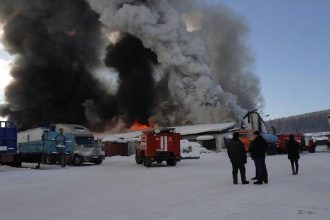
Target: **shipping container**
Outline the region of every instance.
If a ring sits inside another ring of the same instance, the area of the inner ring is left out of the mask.
[[[102,143],[102,148],[105,153],[106,158],[107,157],[116,156],[127,156],[128,154],[127,150],[128,146],[128,145],[127,141],[113,140],[107,140]]]

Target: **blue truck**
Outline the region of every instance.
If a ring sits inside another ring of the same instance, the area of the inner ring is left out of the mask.
[[[41,127],[23,131],[18,133],[18,155],[22,162],[38,163],[37,169],[39,168],[41,163],[44,164],[58,164],[64,167],[66,166],[68,161],[71,161],[71,157],[73,152],[74,146],[74,136],[71,134],[67,134],[62,131],[55,131],[48,127]]]
[[[7,165],[14,166],[18,167],[21,166],[21,163],[19,155],[17,153],[17,130],[16,126],[12,123],[7,121],[0,121],[0,164],[3,165]]]
[[[18,133],[16,127],[12,122],[1,122],[0,135],[0,164],[3,164],[21,167],[22,162],[33,163],[38,163],[37,168],[40,168],[40,164],[58,164],[65,168],[68,162],[78,166],[85,162],[89,162],[97,164],[101,164],[104,159],[105,155],[101,148],[95,144],[93,134],[86,128],[80,125],[68,124],[56,124],[45,127],[39,127],[24,131]]]

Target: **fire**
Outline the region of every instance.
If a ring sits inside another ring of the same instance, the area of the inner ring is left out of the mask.
[[[148,124],[142,124],[137,121],[136,120],[130,128],[130,130],[134,131],[138,131],[147,130],[153,128]]]

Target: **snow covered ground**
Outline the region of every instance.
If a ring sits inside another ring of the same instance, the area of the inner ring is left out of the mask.
[[[177,167],[158,167],[146,168],[141,165],[136,165],[133,157],[117,157],[107,158],[103,164],[98,166],[88,165],[81,167],[67,167],[63,169],[57,166],[42,166],[41,170],[32,169],[33,164],[24,164],[25,168],[12,168],[0,165],[0,219],[9,220],[53,220],[57,219],[76,220],[91,219],[95,220],[156,219],[176,220],[185,219],[207,220],[212,219],[252,219],[256,220],[301,219],[330,219],[330,153],[305,153],[301,156],[300,165],[300,172],[298,176],[292,176],[286,154],[267,157],[267,163],[269,174],[269,184],[258,186],[252,184],[246,185],[233,185],[231,177],[231,166],[225,152],[203,154],[200,160],[185,160],[178,163]],[[254,174],[254,167],[253,163],[249,158],[247,166],[247,175],[250,179]]]

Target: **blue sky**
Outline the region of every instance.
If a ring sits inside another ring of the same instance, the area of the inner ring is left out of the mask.
[[[251,0],[209,0],[210,3],[216,3],[221,2],[229,6],[232,10],[246,18],[247,23],[250,28],[250,32],[248,41],[256,59],[255,67],[255,71],[261,80],[262,88],[262,92],[266,102],[264,113],[270,115],[270,118],[275,118],[299,114],[307,112],[330,109],[330,1],[326,0]]]
[[[266,102],[264,113],[270,115],[269,119],[299,114],[308,112],[330,109],[330,0],[248,0],[207,0],[210,4],[223,3],[232,8],[232,10],[246,18],[246,21],[250,28],[249,38],[247,40],[256,59],[255,68],[255,72],[261,78],[262,92]],[[0,59],[7,61],[10,57],[0,49]]]

